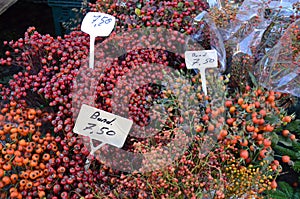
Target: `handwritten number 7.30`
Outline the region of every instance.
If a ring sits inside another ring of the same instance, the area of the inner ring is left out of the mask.
[[[96,134],[101,135],[105,133],[105,134],[109,136],[113,136],[117,133],[115,131],[111,130],[110,131],[108,127],[102,127],[98,130],[100,131],[96,131]],[[98,125],[92,123],[88,123],[88,125],[82,130],[89,130],[87,129],[94,130],[92,129]],[[90,134],[92,134],[95,132],[91,131]]]
[[[94,15],[93,18],[92,24],[94,24],[94,27],[99,26],[101,26],[103,23],[108,24],[112,21],[112,19],[106,16],[98,15]]]

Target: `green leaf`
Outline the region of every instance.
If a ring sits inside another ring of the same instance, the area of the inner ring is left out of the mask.
[[[281,136],[279,140],[279,142],[285,145],[286,146],[287,146],[291,147],[293,144],[292,140],[288,138]]]
[[[272,133],[271,138],[272,146],[277,145],[279,141],[279,137],[276,133]]]
[[[253,76],[253,72],[252,74],[250,71],[248,72],[252,82],[255,86],[256,87],[258,87],[258,83],[254,75]]]
[[[300,192],[299,188],[295,194],[294,193],[293,199],[300,199]]]
[[[183,2],[179,2],[177,5],[178,8],[182,8],[184,6]]]
[[[135,10],[135,14],[138,16],[142,15],[141,14],[141,10],[137,8]]]
[[[294,150],[296,151],[300,151],[300,143],[296,141],[293,141],[292,144]]]
[[[278,184],[281,190],[285,193],[287,197],[292,198],[294,190],[293,189],[287,182],[281,181],[279,182],[278,183]]]
[[[271,114],[273,115],[267,115],[265,118],[266,121],[269,121],[270,124],[279,124],[280,122],[280,120],[278,116]]]
[[[298,160],[296,161],[294,161],[293,168],[295,171],[300,172],[300,161]]]
[[[179,26],[180,25],[176,22],[175,21],[174,25],[177,29]]]
[[[271,191],[267,192],[267,194],[268,198],[277,199],[287,199],[286,194],[283,192],[277,189],[276,191]]]
[[[286,126],[286,130],[287,129],[292,132],[297,133],[300,135],[300,119],[297,119],[293,121]]]
[[[289,157],[293,160],[295,160],[299,158],[299,155],[297,154],[298,153],[290,149],[277,145],[276,144],[273,148],[278,154],[282,155],[286,155],[291,156]]]

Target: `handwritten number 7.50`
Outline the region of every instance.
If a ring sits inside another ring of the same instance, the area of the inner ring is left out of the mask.
[[[107,127],[102,127],[101,126],[100,131],[96,131],[96,134],[101,135],[105,133],[105,134],[109,136],[113,136],[117,133],[115,131],[111,130]],[[93,123],[88,123],[88,125],[82,130],[93,130],[89,132],[91,133],[89,134],[93,134],[95,132],[93,131],[94,129],[92,128],[96,127],[97,129],[97,125]]]
[[[200,62],[200,58],[195,58],[194,57],[192,66],[197,65],[204,65],[208,63],[213,63],[215,60],[211,58],[204,59],[206,60],[202,63]]]
[[[96,15],[94,15],[93,18],[92,24],[94,24],[94,27],[99,26],[101,26],[103,23],[108,24],[112,21],[112,19],[106,16]]]

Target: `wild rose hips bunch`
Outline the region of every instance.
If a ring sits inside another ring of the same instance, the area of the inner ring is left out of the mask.
[[[90,192],[92,182],[87,180],[92,174],[84,170],[86,158],[89,153],[82,140],[72,133],[74,123],[71,107],[72,98],[71,93],[73,80],[82,61],[87,57],[88,51],[88,45],[87,35],[80,32],[73,32],[63,38],[59,37],[55,39],[48,35],[44,36],[40,34],[32,26],[25,34],[25,38],[17,41],[7,43],[13,50],[6,53],[7,58],[1,59],[2,67],[10,67],[12,64],[21,66],[24,70],[14,75],[14,79],[11,79],[8,86],[2,84],[0,88],[2,100],[14,103],[18,110],[27,110],[28,108],[42,110],[47,121],[47,125],[39,128],[39,132],[37,136],[27,132],[29,127],[26,127],[27,134],[22,133],[24,135],[12,134],[15,142],[24,138],[26,140],[39,136],[42,141],[47,134],[49,140],[41,143],[48,147],[44,150],[55,150],[59,153],[50,154],[49,159],[50,163],[45,164],[43,169],[47,170],[47,175],[36,176],[41,186],[31,186],[36,182],[29,178],[25,181],[20,176],[18,182],[29,182],[30,187],[27,191],[25,185],[17,188],[18,196],[29,197],[37,197],[39,192],[44,193],[47,197],[60,198],[79,198],[78,194],[74,193],[70,194],[71,186],[75,185],[76,192],[86,195]],[[25,163],[23,170],[28,174],[35,172],[38,168],[29,168],[29,163]],[[10,111],[14,111],[8,106],[3,107]],[[34,151],[36,146],[32,146]],[[31,141],[32,144],[37,141]]]
[[[14,50],[6,52],[7,58],[2,60],[2,65],[9,65],[14,64],[22,67],[24,71],[15,74],[13,79],[9,82],[9,86],[0,88],[2,98],[25,102],[29,105],[37,108],[48,107],[49,112],[58,112],[52,123],[55,127],[55,133],[63,129],[70,133],[71,128],[68,124],[73,123],[71,110],[71,103],[72,97],[70,94],[72,87],[72,83],[79,67],[88,54],[88,40],[86,34],[79,32],[73,32],[69,35],[66,35],[64,39],[60,37],[55,39],[49,35],[44,36],[38,33],[33,26],[27,30],[24,38],[14,42],[12,41],[7,44]]]
[[[193,135],[188,147],[174,159],[173,164],[156,169],[152,172],[142,172],[136,171],[131,174],[112,169],[90,156],[86,139],[73,133],[75,107],[71,104],[75,101],[80,102],[82,96],[74,97],[71,92],[77,86],[86,91],[89,84],[75,85],[73,83],[81,67],[86,67],[89,43],[87,35],[76,30],[69,35],[55,38],[48,35],[41,35],[32,26],[25,34],[24,38],[6,43],[12,48],[4,54],[8,57],[0,59],[1,66],[6,67],[13,65],[19,66],[24,70],[14,75],[8,86],[0,85],[1,98],[9,102],[1,108],[0,131],[2,143],[0,165],[0,186],[9,192],[10,198],[34,198],[38,197],[57,198],[102,198],[170,198],[175,197],[197,198],[201,196],[220,198],[230,197],[237,193],[233,185],[238,183],[248,195],[254,195],[268,189],[275,188],[274,177],[280,169],[280,165],[273,159],[272,144],[276,128],[290,122],[292,117],[287,115],[278,104],[284,94],[276,92],[244,86],[245,93],[235,93],[224,98],[225,86],[216,82],[226,79],[222,77],[207,77],[210,96],[204,96],[200,84],[200,76],[193,74],[188,81],[170,77],[173,88],[164,90],[158,85],[142,83],[128,96],[129,104],[128,110],[130,118],[137,124],[141,126],[148,124],[150,105],[157,99],[167,110],[167,120],[159,133],[155,134],[153,139],[135,139],[133,135],[127,140],[123,149],[131,152],[144,153],[154,150],[162,151],[170,156],[163,148],[169,145],[176,135],[183,131],[177,126],[193,118],[189,126],[184,126],[185,133]],[[194,32],[193,18],[208,7],[203,1],[152,1],[128,1],[119,4],[99,1],[95,4],[91,4],[92,10],[98,10],[114,15],[117,19],[116,29],[112,34],[135,28],[150,27],[162,27],[188,34]],[[133,74],[128,76],[131,82],[146,80],[150,73],[161,81],[168,76],[161,75],[157,69],[147,67],[146,63],[158,63],[165,67],[172,65],[176,70],[185,68],[184,59],[162,48],[157,50],[149,49],[127,52],[124,56],[116,57],[100,76],[95,88],[95,106],[107,111],[113,111],[113,90],[124,75]],[[185,45],[185,40],[179,35],[174,35],[170,39]],[[185,106],[187,101],[192,104],[186,112],[181,113],[177,110]],[[258,182],[255,178],[263,172],[263,168],[268,168],[268,175],[262,175]],[[125,82],[119,89],[122,96],[129,84]],[[155,160],[156,156],[152,155],[144,163],[149,164]],[[92,162],[89,169],[85,169],[86,158]],[[145,42],[146,40],[137,36],[135,42]],[[204,153],[204,147],[209,147],[210,153]],[[169,43],[161,35],[160,41]],[[96,53],[96,59],[104,56]],[[188,100],[180,100],[180,94]],[[8,194],[2,193],[1,197],[6,198]],[[296,137],[286,133],[292,140]],[[127,112],[120,107],[118,112]],[[93,72],[87,70],[86,77]],[[179,47],[170,44],[172,49]],[[98,39],[99,44],[104,39]]]
[[[236,157],[241,159],[245,165],[252,165],[261,169],[268,167],[271,173],[272,179],[281,171],[281,167],[279,165],[277,160],[274,160],[274,152],[272,147],[277,144],[278,134],[277,129],[283,127],[293,119],[294,115],[287,115],[286,111],[280,105],[286,94],[283,94],[279,92],[269,91],[259,87],[253,88],[246,86],[245,92],[238,92],[226,99],[225,106],[227,114],[226,119],[226,124],[220,134],[218,139],[224,146],[234,147],[233,153]],[[295,140],[295,135],[288,134],[289,139]],[[264,187],[260,192],[268,189],[268,187]],[[273,188],[276,188],[273,181]]]
[[[146,1],[127,1],[116,3],[113,1],[104,2],[99,0],[94,4],[90,4],[92,11],[99,11],[110,14],[116,17],[116,32],[137,28],[148,27],[163,27],[168,29],[170,28],[179,32],[184,33],[191,34],[193,30],[193,18],[197,16],[200,12],[208,8],[208,4],[204,1],[200,0],[188,1],[158,1],[154,0]]]

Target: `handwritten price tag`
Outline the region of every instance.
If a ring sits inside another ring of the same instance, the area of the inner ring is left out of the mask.
[[[81,26],[81,30],[86,33],[90,35],[90,50],[89,63],[89,67],[93,69],[94,67],[94,52],[95,38],[98,36],[103,36],[101,37],[109,36],[113,29],[115,24],[115,17],[108,14],[97,12],[88,12],[86,16],[84,18]]]
[[[73,130],[75,133],[83,135],[88,136],[93,139],[121,148],[124,144],[133,123],[133,121],[113,114],[93,107],[83,104],[81,108]]]
[[[215,50],[205,50],[201,51],[186,51],[185,54],[185,62],[188,70],[189,69],[199,69],[200,71],[202,83],[202,88],[205,95],[207,95],[206,79],[205,72],[206,68],[216,68],[218,65],[218,60],[217,51]]]
[[[81,26],[81,30],[86,33],[92,36],[97,37],[95,36],[100,36],[104,37],[109,35],[112,31],[114,27],[115,23],[115,17],[111,15],[103,13],[97,12],[88,12],[86,16],[84,18]]]
[[[205,50],[201,51],[186,51],[185,53],[185,57],[186,65],[188,69],[192,69],[209,68],[213,68],[218,66],[218,64],[217,59],[218,59],[216,50]]]

